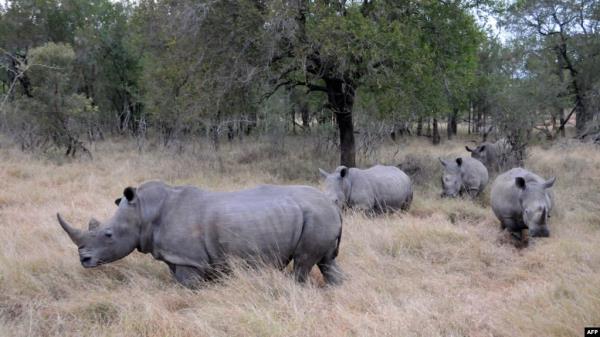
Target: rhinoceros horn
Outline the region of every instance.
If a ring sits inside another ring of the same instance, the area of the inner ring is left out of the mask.
[[[70,225],[63,219],[59,213],[57,213],[57,218],[59,223],[64,230],[69,236],[74,243],[79,246],[83,234],[81,230],[74,228]]]

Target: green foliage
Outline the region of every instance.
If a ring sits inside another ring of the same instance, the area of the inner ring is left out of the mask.
[[[328,124],[337,117],[350,115],[359,126],[407,124],[417,119],[442,118],[458,111],[459,117],[473,107],[476,113],[492,119],[504,133],[517,127],[525,134],[534,127],[563,117],[563,110],[579,103],[578,117],[596,115],[600,104],[600,40],[597,29],[599,6],[597,1],[520,0],[510,4],[501,23],[513,30],[515,39],[504,45],[483,33],[473,14],[483,10],[499,18],[503,6],[496,1],[466,0],[279,1],[233,0],[199,1],[144,0],[134,3],[103,0],[85,2],[77,0],[15,0],[0,7],[1,85],[3,114],[12,116],[13,127],[41,136],[41,143],[50,142],[67,149],[83,145],[81,136],[87,134],[91,141],[107,132],[145,136],[146,129],[161,136],[166,145],[181,137],[209,135],[214,142],[225,129],[229,134],[247,132],[261,122],[257,130],[271,134],[288,132],[298,113],[304,125]],[[353,147],[353,130],[346,129],[348,145]]]
[[[308,40],[318,41],[320,58],[333,64],[332,76],[349,77],[357,82],[362,107],[373,111],[375,118],[406,118],[411,115],[432,116],[449,111],[450,107],[464,108],[469,100],[466,94],[473,84],[477,62],[477,47],[483,38],[472,17],[461,2],[447,4],[436,1],[425,1],[417,3],[380,1],[372,4],[367,13],[364,5],[354,3],[346,7],[343,15],[339,15],[335,7],[325,6],[320,2],[314,2],[307,24]]]
[[[71,46],[63,44],[56,44],[52,42],[33,49],[28,54],[28,64],[31,68],[30,77],[35,84],[34,94],[43,95],[44,99],[49,101],[53,101],[55,96],[73,88],[69,88],[72,84],[70,80],[73,70],[73,65],[75,58],[75,53]]]
[[[142,68],[139,62],[139,57],[133,46],[133,38],[129,32],[131,28],[129,18],[132,9],[125,4],[102,0],[91,2],[85,11],[85,15],[89,16],[91,24],[84,25],[76,30],[74,46],[77,55],[75,64],[78,78],[78,90],[93,100],[101,113],[101,123],[105,128],[114,125],[115,121],[119,121],[118,129],[122,131],[133,128],[134,122],[140,118],[142,101],[139,88]]]
[[[559,80],[554,82],[553,86],[546,86],[552,92],[558,93],[559,101],[567,97],[575,108],[578,135],[583,136],[591,121],[597,116],[600,109],[592,97],[598,94],[597,88],[600,83],[600,32],[598,28],[600,21],[600,2],[592,0],[564,0],[560,1],[540,0],[518,0],[509,9],[509,15],[506,20],[519,39],[528,41],[529,45],[527,49],[538,55],[538,59],[546,62],[531,63],[536,74],[546,78],[552,75],[557,76]]]
[[[77,92],[92,100],[101,112],[101,122],[105,129],[113,125],[119,115],[131,115],[140,109],[137,97],[137,89],[140,68],[136,56],[131,53],[129,33],[129,13],[131,9],[127,3],[114,3],[109,0],[88,1],[70,0],[65,1],[53,0],[19,0],[9,2],[0,13],[0,43],[4,56],[0,61],[3,68],[8,69],[8,76],[1,80],[9,86],[16,71],[11,63],[14,59],[24,63],[31,48],[40,46],[49,41],[56,43],[66,43],[72,46],[75,53],[72,63],[71,83]],[[25,86],[29,79],[25,76],[24,84],[15,91],[32,95]]]
[[[76,87],[73,80],[74,70],[75,53],[71,46],[66,44],[56,44],[51,42],[29,51],[28,58],[28,68],[27,73],[31,80],[33,97],[23,97],[15,102],[13,112],[17,116],[12,116],[21,126],[33,122],[37,127],[31,136],[37,138],[37,142],[45,143],[50,142],[60,148],[66,149],[68,155],[74,155],[78,149],[87,150],[79,139],[86,132],[97,117],[97,108],[93,106],[91,100],[83,95],[76,92]],[[36,141],[28,140],[21,145],[31,145]]]
[[[151,124],[157,127],[167,142],[183,133],[194,133],[204,131],[213,126],[219,128],[233,119],[246,118],[257,111],[256,100],[256,90],[260,84],[253,81],[256,73],[256,65],[260,57],[256,40],[260,39],[261,17],[252,1],[221,1],[198,4],[193,1],[168,2],[141,1],[132,18],[133,37],[136,50],[142,57],[142,79],[143,101]]]

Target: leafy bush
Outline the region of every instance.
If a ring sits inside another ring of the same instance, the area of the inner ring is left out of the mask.
[[[90,153],[80,139],[84,134],[93,127],[98,118],[98,109],[92,104],[92,100],[84,95],[77,92],[73,64],[75,60],[75,52],[70,45],[61,43],[57,44],[51,42],[30,50],[27,56],[27,67],[26,72],[31,82],[31,97],[24,96],[12,102],[9,112],[9,117],[14,136],[23,149],[39,148],[46,149],[51,146],[61,149],[66,150],[66,155],[74,156],[79,149],[88,154]]]

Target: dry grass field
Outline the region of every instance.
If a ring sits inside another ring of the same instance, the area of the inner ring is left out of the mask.
[[[600,325],[600,148],[586,145],[566,144],[532,148],[526,166],[546,177],[556,175],[557,213],[550,219],[551,238],[533,240],[528,248],[517,250],[500,228],[489,206],[489,193],[477,201],[440,199],[438,155],[464,154],[465,139],[431,147],[426,140],[409,140],[399,146],[388,144],[376,155],[383,164],[407,162],[420,168],[415,176],[416,192],[410,212],[373,218],[349,212],[344,215],[344,233],[338,260],[348,279],[340,287],[323,287],[321,276],[315,267],[308,285],[297,285],[289,274],[270,269],[250,270],[238,268],[232,275],[193,291],[182,287],[172,279],[165,264],[137,252],[117,262],[94,269],[84,269],[79,263],[77,250],[56,222],[55,213],[60,211],[70,222],[83,228],[91,216],[104,220],[114,212],[113,200],[121,195],[124,187],[157,178],[172,184],[191,184],[214,190],[233,190],[265,183],[319,184],[317,166],[330,170],[337,158],[317,159],[311,141],[304,139],[288,139],[282,149],[270,143],[224,144],[218,154],[203,148],[189,149],[178,155],[157,148],[140,154],[133,143],[113,141],[95,144],[94,160],[83,158],[72,160],[24,153],[5,142],[0,144],[0,336],[403,336],[583,336],[583,326]]]

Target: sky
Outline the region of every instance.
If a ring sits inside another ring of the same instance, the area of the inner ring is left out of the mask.
[[[512,38],[512,33],[501,27],[498,23],[497,19],[491,15],[483,11],[473,10],[473,14],[479,24],[490,31],[493,35],[498,37],[500,41],[504,44],[508,42]]]

